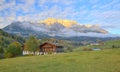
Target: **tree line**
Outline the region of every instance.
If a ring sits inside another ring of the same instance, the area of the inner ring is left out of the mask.
[[[35,56],[35,52],[38,51],[39,50],[39,46],[40,42],[36,37],[32,36],[31,36],[27,39],[26,39],[25,43],[23,44],[17,41],[14,41],[10,43],[7,47],[8,48],[2,48],[4,47],[0,46],[0,58],[9,58],[13,57],[20,56],[22,55],[23,49],[24,48],[24,50],[31,51],[29,52],[34,52],[34,54]],[[24,45],[24,47],[22,46]]]

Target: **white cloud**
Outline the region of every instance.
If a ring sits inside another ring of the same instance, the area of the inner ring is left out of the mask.
[[[0,17],[0,28],[2,28],[10,24],[14,19],[14,17],[10,17],[4,18],[5,17]]]
[[[104,12],[98,12],[94,13],[96,12],[91,13],[92,15],[90,16],[92,16],[100,21],[105,22],[108,24],[119,24],[120,22],[119,18],[120,20],[120,11],[106,11]]]
[[[89,19],[93,19],[90,21],[89,22],[89,23],[96,24],[100,24],[103,29],[110,31],[110,29],[112,33],[112,30],[116,30],[117,28],[117,31],[120,27],[120,19],[119,21],[120,17],[120,11],[116,11],[112,10],[108,11],[96,11],[98,10],[94,11],[95,10],[91,11],[90,10],[88,17],[85,18]]]
[[[39,2],[40,6],[44,5],[46,3],[54,3],[59,4],[68,5],[76,3],[76,0],[39,0]]]
[[[24,11],[22,12],[24,13],[34,12],[36,10],[34,8],[35,0],[23,0],[23,1],[15,6],[16,11],[20,10]]]
[[[4,20],[1,16],[0,18],[0,22],[3,22]]]
[[[89,0],[90,3],[95,4],[100,1],[98,0]]]
[[[8,8],[11,8],[15,6],[15,1],[13,1],[9,3],[4,3],[4,1],[1,5],[0,3],[0,11],[2,11]]]
[[[4,0],[0,0],[0,5],[4,3],[6,1]]]
[[[5,25],[4,24],[0,24],[0,29],[5,27]]]
[[[104,9],[105,9],[109,7],[113,6],[117,3],[119,3],[119,0],[112,0],[112,2],[107,3],[99,8]]]
[[[120,4],[116,4],[112,7],[115,9],[115,8],[119,10],[120,8]]]

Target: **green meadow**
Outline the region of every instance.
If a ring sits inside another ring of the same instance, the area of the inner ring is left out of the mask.
[[[0,59],[0,72],[120,72],[120,49],[105,49],[107,50],[95,51],[85,51],[75,52],[59,54],[47,55],[31,56],[18,57],[14,58]]]

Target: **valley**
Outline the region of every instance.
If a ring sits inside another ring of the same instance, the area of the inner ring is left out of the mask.
[[[120,0],[0,0],[0,72],[120,72]]]

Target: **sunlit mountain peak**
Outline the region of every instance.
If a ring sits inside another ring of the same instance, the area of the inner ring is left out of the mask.
[[[51,25],[57,23],[61,24],[66,27],[70,27],[75,24],[77,24],[77,22],[75,21],[69,20],[65,20],[52,18],[48,18],[46,19],[41,21],[41,23],[46,23],[44,24]]]

